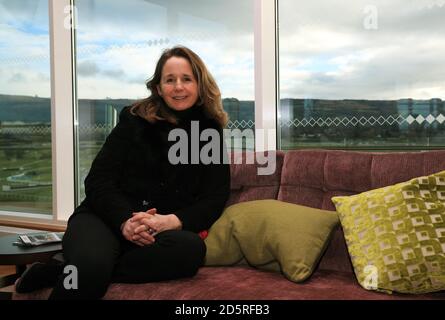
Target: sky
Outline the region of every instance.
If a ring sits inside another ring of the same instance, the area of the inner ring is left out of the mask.
[[[354,99],[445,98],[445,70],[443,66],[445,23],[445,0],[315,0],[309,1],[279,0],[280,98]],[[223,98],[234,97],[243,100],[254,100],[253,0],[77,0],[77,71],[78,97],[91,99],[118,98],[139,99],[148,95],[144,82],[152,75],[156,61],[164,48],[179,44],[186,45],[199,54],[219,84]],[[0,93],[50,96],[48,17],[47,0],[0,0]]]
[[[445,70],[443,58],[445,54],[445,43],[442,38],[445,33],[445,0],[354,0],[332,0],[298,1],[280,1],[280,76],[281,98],[290,98],[294,97],[328,99],[388,99],[411,98],[424,99],[445,97]]]
[[[46,0],[20,0],[14,1],[0,0],[0,94],[38,95],[45,97],[50,97],[50,71],[48,25],[48,5]]]

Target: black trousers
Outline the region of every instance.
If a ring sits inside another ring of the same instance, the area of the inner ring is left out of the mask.
[[[206,251],[205,243],[198,235],[192,232],[180,230],[170,230],[159,233],[154,244],[141,247],[134,244],[117,235],[96,215],[87,213],[79,213],[71,218],[63,239],[63,255],[67,265],[71,265],[77,267],[77,289],[66,289],[65,279],[70,273],[61,275],[51,294],[49,299],[99,299],[104,296],[110,283],[114,282],[125,283],[139,283],[152,282],[194,276],[203,263]]]

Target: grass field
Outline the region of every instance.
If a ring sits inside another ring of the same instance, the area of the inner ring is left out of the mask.
[[[0,135],[0,210],[7,211],[52,214],[52,165],[51,138],[50,131],[35,130],[35,127],[31,127],[24,133],[9,133]],[[83,182],[89,170],[92,161],[102,145],[108,131],[100,127],[80,136],[78,160],[78,179],[80,183],[80,199],[84,199],[84,191]]]
[[[38,141],[37,138],[35,142],[17,141],[15,144],[7,146],[0,153],[0,201],[2,210],[11,211],[21,211],[50,214],[52,207],[52,181],[51,154],[50,141]],[[0,141],[2,145],[4,141]]]
[[[52,177],[51,152],[50,141],[46,141],[40,141],[36,140],[31,143],[17,143],[5,150],[0,151],[0,209],[5,211],[38,213],[45,214],[51,214],[52,210]],[[81,183],[81,194],[80,196],[83,200],[84,194],[83,181],[89,170],[92,161],[102,145],[101,141],[95,141],[91,142],[81,142],[79,154],[79,179]]]

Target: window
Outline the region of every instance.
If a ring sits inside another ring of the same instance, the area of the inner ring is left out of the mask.
[[[51,217],[54,223],[64,221],[83,197],[83,183],[93,159],[116,122],[120,109],[148,95],[144,83],[153,74],[154,65],[164,48],[180,44],[190,47],[202,57],[220,86],[224,107],[230,116],[229,129],[274,128],[275,96],[281,97],[278,109],[278,149],[311,148],[368,149],[424,149],[443,148],[445,143],[444,72],[442,61],[445,51],[443,43],[445,7],[442,1],[345,1],[315,0],[311,2],[286,0],[192,0],[0,0],[0,217],[14,215],[34,218]],[[274,5],[277,5],[279,21],[279,92],[275,92],[275,79],[271,71],[275,65]],[[72,31],[66,25],[72,3],[77,17],[76,44],[72,47]],[[254,138],[248,139],[244,135],[237,141],[229,141],[233,149],[254,149]],[[256,59],[257,92],[257,124],[255,120],[254,55]],[[73,135],[71,124],[76,128],[76,166],[72,165]],[[76,120],[73,124],[72,96],[76,81]],[[55,55],[51,56],[52,78],[50,80],[50,36]],[[75,82],[72,76],[73,52],[77,71]],[[78,187],[76,205],[72,189],[75,183]],[[54,107],[51,121],[51,100]],[[254,32],[257,39],[254,51]],[[51,134],[58,137],[51,142]]]
[[[52,206],[52,174],[51,151],[51,116],[49,42],[49,31],[48,4],[47,0],[22,0],[8,1],[2,0],[0,4],[0,156],[0,211],[51,214]]]
[[[309,147],[369,149],[427,149],[445,146],[445,134],[444,85],[445,71],[443,59],[445,48],[442,39],[445,28],[443,21],[445,7],[438,1],[350,1],[342,0],[333,2],[325,0],[308,1],[279,0],[280,38],[280,91],[279,124],[281,149],[289,149]]]
[[[174,0],[120,0],[116,1],[102,0],[77,0],[75,3],[78,15],[76,33],[76,48],[78,111],[78,153],[77,166],[78,192],[80,201],[84,196],[83,183],[92,161],[109,133],[116,123],[118,115],[122,108],[137,100],[149,96],[144,82],[153,74],[156,62],[164,49],[176,45],[185,45],[201,56],[215,78],[222,92],[223,104],[230,117],[229,128],[254,129],[254,100],[253,1],[241,1],[198,0],[189,2]],[[248,140],[245,148],[254,148],[253,140]]]

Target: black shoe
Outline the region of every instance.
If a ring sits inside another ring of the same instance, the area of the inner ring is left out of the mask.
[[[63,265],[59,265],[45,264],[40,262],[36,262],[30,265],[16,282],[15,285],[15,289],[17,293],[27,293],[44,288],[49,287],[53,287],[56,283],[60,274],[62,273],[63,269]]]

